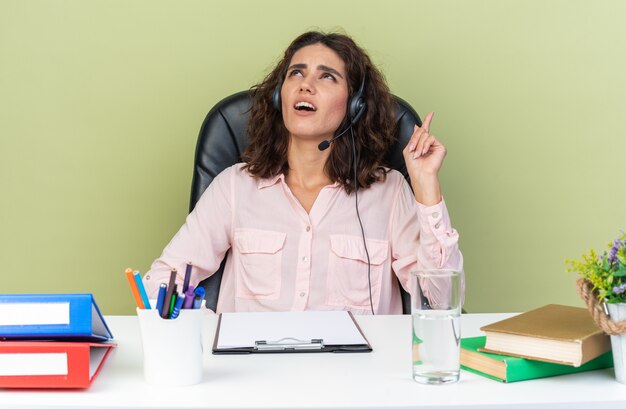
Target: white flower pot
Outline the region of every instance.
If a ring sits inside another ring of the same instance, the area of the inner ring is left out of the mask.
[[[621,383],[626,384],[626,333],[615,335],[611,335],[611,342],[613,354],[614,366],[616,380]],[[626,320],[626,303],[619,303],[617,304],[606,304],[609,312],[610,320],[616,322]]]

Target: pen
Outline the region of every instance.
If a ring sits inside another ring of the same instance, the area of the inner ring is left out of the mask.
[[[139,271],[134,271],[134,279],[136,283],[138,290],[143,302],[145,309],[151,309],[150,303],[146,293],[145,288],[142,281],[141,276]]]
[[[125,272],[128,281],[134,298],[136,303],[136,306],[141,309],[145,308],[141,297],[139,293],[139,288],[138,290],[137,284],[133,275],[133,271],[131,268],[127,268]]]
[[[194,290],[194,286],[190,286],[184,294],[185,295],[185,299],[182,308],[185,309],[189,309],[193,307],[194,296],[195,296]]]
[[[174,319],[178,317],[184,301],[185,299],[185,293],[178,295],[175,304],[173,308],[172,313],[170,319]]]
[[[170,305],[168,311],[168,318],[171,318],[172,314],[176,301],[178,297],[178,293],[176,292],[174,292],[172,296]]]
[[[192,266],[192,264],[190,260],[186,265],[186,269],[182,291],[184,293],[186,293],[188,289],[191,276]]]
[[[171,298],[172,300],[172,295],[175,289],[174,289],[177,271],[174,267],[171,271],[169,283],[167,289],[166,295],[164,301],[164,307],[160,317],[166,319],[169,317]]]
[[[200,308],[205,295],[205,290],[203,287],[199,287],[194,290],[195,295],[194,299],[193,306],[194,309],[198,309]]]
[[[157,298],[156,310],[157,308],[159,315],[163,316],[162,315],[165,298],[167,289],[167,285],[164,283],[160,284],[158,295]]]

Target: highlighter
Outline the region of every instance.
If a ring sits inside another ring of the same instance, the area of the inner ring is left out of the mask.
[[[170,318],[173,319],[177,318],[179,316],[183,303],[185,299],[185,294],[183,293],[179,295],[178,295]]]
[[[185,293],[185,299],[182,308],[185,309],[191,309],[193,306],[194,297],[195,295],[194,290],[194,286],[189,286],[189,287]]]
[[[205,295],[205,289],[203,287],[199,287],[194,290],[195,295],[194,298],[193,307],[194,309],[198,309],[200,308]]]
[[[158,294],[157,299],[156,309],[157,309],[160,316],[162,316],[163,308],[167,289],[167,285],[165,283],[161,283],[160,285]]]
[[[171,318],[172,313],[176,302],[176,300],[178,297],[178,293],[175,291],[172,295],[172,296],[169,307],[167,312],[168,316],[167,317],[168,319]]]

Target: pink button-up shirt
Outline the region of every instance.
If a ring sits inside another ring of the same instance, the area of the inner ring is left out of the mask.
[[[323,187],[308,214],[285,183],[284,174],[268,179],[255,179],[238,164],[225,170],[213,180],[184,224],[151,267],[144,280],[150,298],[156,298],[160,283],[168,282],[171,268],[177,268],[179,289],[187,262],[192,261],[194,272],[190,282],[194,286],[214,273],[227,255],[216,312],[254,311],[349,310],[356,314],[370,314],[370,302],[367,257],[356,213],[354,194],[350,195],[337,183]],[[365,234],[370,261],[370,274],[373,309],[378,314],[402,313],[401,299],[396,276],[404,288],[410,292],[410,272],[420,268],[446,268],[462,271],[462,256],[458,248],[458,233],[452,228],[445,203],[427,207],[418,203],[401,174],[392,170],[387,175],[386,181],[374,183],[370,188],[358,190],[359,211]],[[437,298],[437,289],[426,286],[425,296]]]

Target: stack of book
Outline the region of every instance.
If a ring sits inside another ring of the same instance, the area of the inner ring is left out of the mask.
[[[103,318],[92,294],[0,294],[0,388],[85,388],[90,386],[115,344],[111,341],[113,337]]]
[[[463,369],[504,382],[510,382],[547,377],[591,370],[612,367],[613,363],[611,351],[610,338],[596,326],[588,311],[582,308],[552,304],[482,327],[486,335],[482,337],[465,338],[461,340],[461,364]]]

